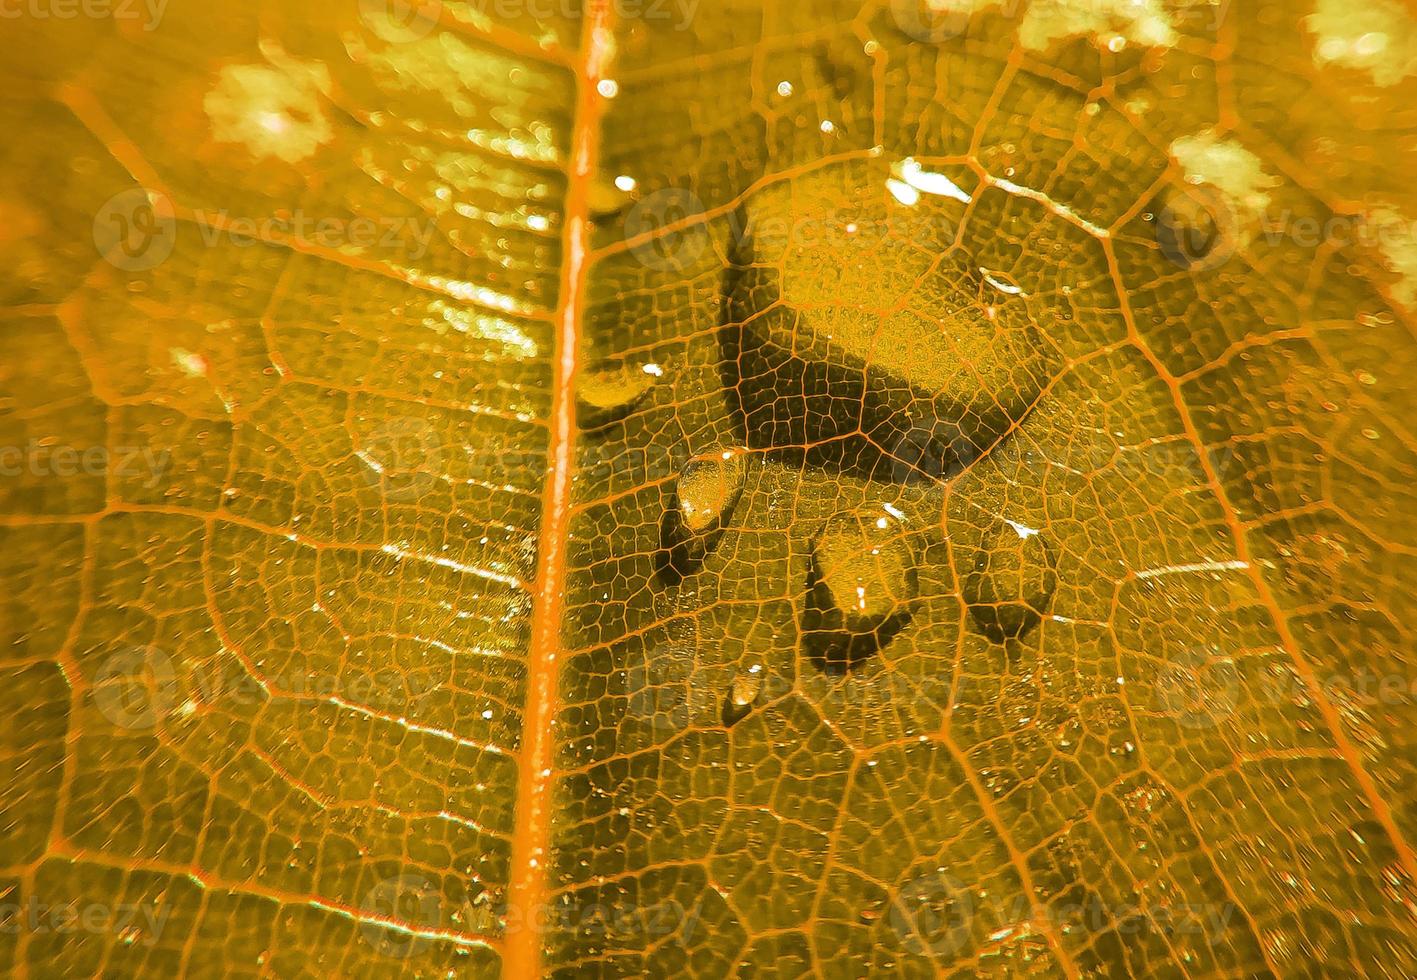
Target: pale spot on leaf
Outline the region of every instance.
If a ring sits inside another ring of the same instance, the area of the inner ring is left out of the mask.
[[[1307,28],[1315,35],[1313,54],[1315,64],[1321,68],[1331,64],[1368,72],[1378,85],[1390,86],[1417,72],[1417,29],[1401,4],[1390,0],[1376,0],[1363,4],[1353,4],[1338,0],[1317,0],[1315,12],[1306,19]]]
[[[306,160],[335,135],[320,100],[330,84],[328,69],[320,64],[303,62],[273,50],[268,52],[272,64],[228,65],[220,71],[217,84],[204,98],[203,106],[211,122],[212,136],[220,142],[243,145],[257,161],[271,156],[291,164]]]

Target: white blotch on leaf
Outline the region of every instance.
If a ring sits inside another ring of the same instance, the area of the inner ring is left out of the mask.
[[[1128,42],[1148,47],[1168,47],[1176,43],[1177,36],[1163,4],[1158,0],[1032,0],[1019,29],[1019,39],[1025,47],[1041,51],[1055,40],[1076,36],[1095,36],[1105,39],[1111,50],[1119,50]]]
[[[1058,40],[1081,36],[1093,36],[1116,51],[1129,42],[1148,47],[1168,47],[1176,44],[1177,34],[1162,0],[1032,0],[1025,9],[1018,31],[1019,40],[1026,48],[1042,51]],[[939,13],[966,16],[994,7],[1002,7],[1004,16],[1013,17],[1018,9],[1018,4],[997,0],[928,0],[930,6]]]
[[[945,174],[924,170],[918,161],[911,158],[906,158],[893,168],[893,173],[902,181],[910,187],[922,193],[949,198],[967,204],[971,203],[971,197]]]
[[[1417,310],[1417,237],[1410,233],[1397,234],[1380,234],[1376,236],[1377,245],[1389,269],[1399,277],[1392,287],[1393,298],[1410,309]],[[1380,206],[1369,213],[1369,225],[1379,229],[1401,229],[1408,232],[1417,227],[1417,223],[1390,208]]]
[[[1264,171],[1260,158],[1232,138],[1220,137],[1208,130],[1176,139],[1170,144],[1170,154],[1182,168],[1189,183],[1209,185],[1221,194],[1236,216],[1250,221],[1259,218],[1271,202],[1268,190],[1279,185],[1280,180]]]
[[[1347,0],[1317,0],[1315,12],[1306,18],[1306,26],[1315,38],[1313,57],[1316,65],[1322,67],[1332,64],[1368,72],[1378,86],[1390,86],[1417,72],[1417,26],[1401,4],[1393,0],[1369,0],[1363,3],[1352,3]]]
[[[203,107],[211,122],[212,135],[218,142],[243,145],[257,161],[271,156],[291,165],[307,159],[335,136],[324,110],[321,96],[331,88],[328,70],[323,64],[293,58],[271,45],[264,48],[269,64],[230,64],[220,71],[216,85],[204,98]]]

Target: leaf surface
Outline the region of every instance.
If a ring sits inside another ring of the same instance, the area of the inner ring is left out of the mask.
[[[5,213],[0,440],[19,467],[0,476],[7,773],[0,784],[0,899],[39,916],[0,934],[0,966],[17,973],[676,975],[1410,976],[1417,968],[1413,917],[1412,452],[1411,218],[1404,18],[1383,22],[1393,58],[1338,45],[1350,25],[1321,2],[1313,18],[1284,6],[1005,4],[945,18],[909,4],[722,3],[681,18],[595,5],[589,23],[491,15],[476,5],[273,4],[221,10],[174,0],[153,31],[119,20],[26,20],[7,30]],[[99,928],[58,929],[53,909],[102,907]]]

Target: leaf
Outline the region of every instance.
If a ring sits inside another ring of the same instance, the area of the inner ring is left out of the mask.
[[[1414,971],[1411,620],[1413,348],[1405,15],[1381,5],[1354,21],[1334,7],[1039,3],[789,4],[593,8],[585,25],[518,4],[169,6],[157,17],[25,18],[6,28],[5,154],[0,513],[7,772],[0,784],[0,967],[18,973],[621,975],[1411,975]]]

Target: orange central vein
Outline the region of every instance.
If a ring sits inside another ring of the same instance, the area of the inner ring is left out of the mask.
[[[564,253],[558,303],[547,477],[540,531],[525,709],[508,891],[509,929],[504,956],[503,977],[531,980],[540,976],[544,943],[541,924],[546,921],[550,894],[547,864],[550,846],[555,737],[553,727],[558,712],[562,625],[567,568],[566,551],[572,503],[572,479],[576,435],[574,393],[581,323],[591,256],[589,215],[590,185],[596,168],[603,101],[597,90],[612,49],[609,0],[594,0],[588,11],[575,68],[576,104],[571,140],[571,165],[565,201]]]

